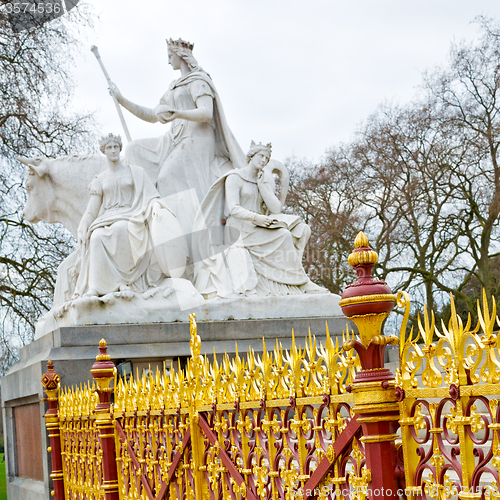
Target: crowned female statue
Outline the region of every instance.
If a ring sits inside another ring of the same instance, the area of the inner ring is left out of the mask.
[[[215,295],[226,298],[235,294],[252,295],[283,295],[309,293],[326,293],[327,291],[311,282],[302,266],[302,256],[311,233],[309,226],[298,216],[281,213],[288,188],[285,180],[280,197],[275,192],[274,170],[287,178],[286,166],[274,161],[270,166],[271,145],[255,144],[253,140],[247,156],[248,165],[244,168],[233,170],[222,176],[211,188],[203,202],[194,225],[198,238],[192,238],[196,247],[192,253],[198,255],[195,271],[195,287],[206,296]],[[199,230],[203,224],[207,227],[205,233]]]
[[[244,155],[227,124],[219,96],[210,77],[198,64],[192,53],[194,45],[181,39],[175,41],[171,39],[167,41],[169,62],[174,70],[181,70],[181,77],[173,81],[155,109],[137,105],[124,97],[113,83],[110,90],[120,104],[140,119],[150,122],[171,123],[171,127],[165,135],[159,138],[144,139],[132,141],[127,147],[125,157],[129,163],[143,167],[153,179],[157,179],[157,189],[162,197],[171,197],[175,206],[176,195],[183,193],[178,199],[182,209],[174,210],[180,218],[184,230],[189,232],[198,205],[204,198],[213,182],[230,169],[244,167]],[[191,196],[185,192],[191,190]]]
[[[166,206],[152,182],[142,168],[125,164],[120,157],[122,146],[121,137],[110,134],[100,140],[100,150],[106,155],[108,168],[96,176],[89,186],[90,200],[78,228],[78,261],[76,267],[76,282],[74,298],[85,296],[103,296],[113,292],[141,293],[153,287],[159,286],[165,278],[182,276],[185,268],[187,248],[175,216]]]

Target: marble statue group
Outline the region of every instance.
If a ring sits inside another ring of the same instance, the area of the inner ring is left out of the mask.
[[[148,300],[171,300],[175,295],[176,307],[185,310],[214,300],[327,293],[324,289],[312,283],[303,269],[302,256],[310,235],[310,229],[299,216],[283,213],[288,186],[288,174],[284,165],[271,158],[271,144],[251,144],[247,154],[243,152],[227,124],[220,98],[211,78],[199,65],[193,55],[193,45],[180,39],[175,41],[168,42],[168,60],[174,70],[180,70],[181,76],[172,82],[156,107],[148,108],[132,102],[123,96],[116,85],[110,84],[110,92],[121,106],[137,117],[148,122],[160,122],[169,128],[162,137],[130,141],[122,154],[122,141],[118,135],[109,134],[102,138],[99,145],[103,156],[76,156],[52,160],[41,158],[19,158],[30,167],[26,184],[28,195],[24,217],[31,221],[62,222],[77,238],[77,249],[60,265],[52,314],[54,319],[61,318],[78,303],[81,311],[94,305],[111,310],[118,304],[140,298],[142,308]]]

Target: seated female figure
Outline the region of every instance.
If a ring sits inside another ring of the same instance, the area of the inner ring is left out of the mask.
[[[222,259],[216,256],[204,260],[204,265],[199,266],[196,285],[202,293],[209,294],[216,291],[218,295],[225,295],[230,288],[234,292],[267,295],[297,294],[307,292],[321,292],[326,291],[311,282],[302,267],[302,255],[310,235],[310,228],[300,217],[281,213],[283,203],[275,194],[274,179],[271,169],[266,169],[271,153],[271,145],[254,144],[253,142],[247,157],[248,164],[245,168],[232,171],[220,179],[212,188],[201,208],[206,210],[219,195],[225,197],[225,233],[238,237],[237,241],[225,251]]]
[[[122,146],[120,137],[111,134],[100,141],[101,151],[106,155],[108,162],[108,169],[96,176],[89,186],[90,200],[80,223],[78,231],[79,258],[75,296],[101,296],[113,292],[142,292],[155,285],[170,274],[159,258],[154,244],[154,235],[149,227],[165,226],[164,220],[159,224],[160,219],[167,217],[170,231],[175,231],[176,217],[166,208],[153,184],[142,168],[124,164],[119,157]],[[185,251],[181,258],[181,268],[185,263]]]

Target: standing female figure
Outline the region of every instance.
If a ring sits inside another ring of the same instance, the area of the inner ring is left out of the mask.
[[[110,90],[122,106],[141,119],[150,122],[172,123],[170,130],[163,137],[133,141],[128,145],[125,156],[129,163],[143,167],[153,179],[157,179],[157,189],[162,197],[171,197],[171,205],[182,220],[183,229],[189,232],[197,208],[216,179],[234,167],[244,167],[244,155],[227,125],[218,94],[210,77],[198,64],[192,53],[193,44],[180,39],[176,41],[167,40],[169,61],[173,69],[181,71],[181,78],[173,81],[155,108],[142,107],[126,99],[113,84]],[[181,210],[176,210],[177,206],[181,206]]]

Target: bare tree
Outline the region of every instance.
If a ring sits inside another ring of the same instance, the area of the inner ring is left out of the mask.
[[[358,231],[362,229],[363,219],[360,215],[361,205],[352,195],[352,191],[349,185],[350,179],[346,174],[347,164],[341,149],[329,152],[327,160],[318,166],[294,159],[288,159],[287,165],[291,173],[290,193],[287,200],[288,210],[293,213],[300,214],[311,227],[311,238],[304,254],[304,268],[312,280],[335,293],[340,293],[343,288],[354,276],[352,270],[347,263],[347,258],[352,249],[353,242]]]
[[[374,244],[380,255],[377,272],[384,279],[391,279],[395,289],[416,289],[422,291],[423,298],[430,308],[434,308],[436,291],[454,291],[464,278],[461,268],[465,260],[466,242],[462,232],[462,221],[465,211],[464,204],[457,204],[457,186],[453,167],[463,162],[464,149],[446,127],[442,127],[442,122],[437,109],[427,104],[417,103],[403,108],[383,107],[369,121],[352,147],[352,165],[358,181],[355,191],[358,198],[368,209],[368,232],[375,236]]]
[[[93,124],[89,116],[69,112],[73,89],[71,69],[74,54],[79,50],[82,31],[90,27],[92,15],[86,8],[79,5],[68,14],[54,21],[25,31],[15,32],[0,6],[0,255],[0,356],[0,371],[4,372],[16,357],[16,348],[32,340],[36,320],[50,308],[55,282],[57,266],[72,249],[72,237],[61,227],[44,225],[32,226],[23,220],[22,211],[25,201],[23,183],[26,173],[24,168],[16,159],[17,155],[30,156],[44,155],[51,157],[87,150]]]
[[[336,251],[343,260],[350,249],[353,234],[360,228],[366,231],[379,255],[378,276],[389,281],[395,290],[412,288],[434,311],[442,307],[451,291],[471,310],[477,294],[473,290],[484,288],[498,297],[500,290],[498,275],[500,200],[500,167],[497,154],[500,143],[500,26],[480,17],[481,39],[474,44],[459,43],[452,46],[449,63],[426,75],[424,87],[414,101],[402,107],[383,105],[367,120],[352,142],[330,151],[320,165],[301,167],[290,198],[294,210],[300,209],[313,226],[312,244],[317,258],[307,267],[312,277],[325,275],[324,265],[336,270],[334,282],[319,282],[336,291],[345,278],[332,254]]]
[[[390,280],[394,290],[414,288],[423,291],[423,299],[433,308],[435,290],[450,291],[460,283],[461,278],[453,278],[453,269],[460,269],[464,252],[460,221],[462,217],[455,203],[456,187],[453,170],[448,165],[462,162],[463,148],[457,146],[454,139],[441,124],[435,109],[419,104],[403,108],[382,107],[372,116],[353,142],[340,148],[329,151],[320,166],[294,166],[300,174],[292,176],[290,203],[294,210],[300,212],[312,227],[311,248],[304,261],[310,276],[333,291],[337,291],[346,285],[350,276],[345,264],[357,231],[364,230],[371,237],[372,245],[379,253],[379,262],[375,270],[380,278]],[[323,276],[333,276],[334,280],[326,281]]]
[[[467,239],[466,247],[470,259],[462,269],[465,275],[459,290],[463,289],[471,278],[475,278],[489,292],[499,296],[500,285],[492,282],[490,270],[491,259],[500,253],[498,238],[498,229],[500,210],[500,166],[498,160],[498,150],[500,143],[500,26],[492,21],[481,17],[475,21],[480,25],[482,36],[477,44],[458,43],[452,46],[449,64],[427,75],[426,86],[430,96],[441,109],[443,126],[450,129],[464,149],[463,161],[451,166],[460,192],[456,204],[464,208],[463,233]]]

